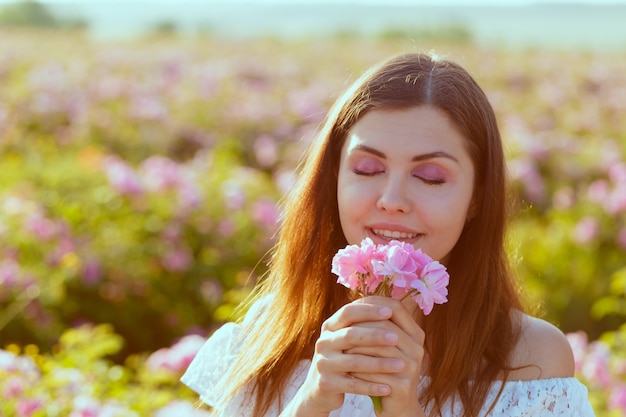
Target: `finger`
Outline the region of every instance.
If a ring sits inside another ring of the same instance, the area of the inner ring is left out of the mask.
[[[393,346],[398,343],[399,337],[397,332],[391,331],[384,327],[378,328],[371,326],[352,325],[335,332],[336,339],[340,345],[340,350],[345,351],[354,347],[363,346],[377,347],[386,346]]]
[[[395,346],[398,342],[398,335],[383,328],[379,329],[365,326],[353,325],[355,326],[346,327],[334,332],[328,331],[322,332],[322,334],[315,344],[315,352],[321,353],[327,357],[345,352],[356,347],[364,347],[379,348],[387,346]]]
[[[393,311],[389,306],[360,302],[353,302],[344,306],[323,323],[322,330],[336,331],[349,326],[355,323],[366,321],[386,320],[392,317]]]
[[[396,373],[405,369],[406,365],[405,361],[395,358],[381,357],[377,357],[365,355],[353,354],[344,354],[341,359],[342,363],[341,368],[344,374],[352,375],[363,374],[369,374],[374,375]],[[374,383],[377,380],[371,379],[366,379]]]
[[[423,338],[419,337],[414,337],[410,335],[403,329],[395,323],[390,320],[382,320],[380,321],[374,321],[357,323],[350,326],[350,328],[359,329],[368,329],[368,331],[375,332],[378,334],[385,334],[386,340],[390,341],[389,345],[393,345],[405,348],[403,349],[413,350],[415,346],[423,347]],[[390,343],[394,336],[397,337],[397,343]],[[417,328],[416,332],[421,332],[421,328],[420,330],[416,323]],[[361,345],[365,347],[369,345]]]
[[[359,395],[380,396],[390,395],[391,391],[391,387],[388,385],[364,380],[351,375],[346,375],[341,382],[343,392]]]
[[[389,319],[414,339],[418,343],[423,344],[425,335],[423,331],[416,321],[414,316],[404,304],[398,300],[389,297],[371,296],[363,299],[365,303],[377,305],[381,307],[389,307],[392,311],[392,317]]]

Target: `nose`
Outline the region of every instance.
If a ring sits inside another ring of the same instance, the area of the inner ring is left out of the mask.
[[[392,213],[396,212],[407,213],[411,210],[412,202],[408,196],[405,182],[403,179],[390,177],[385,183],[377,202],[377,208],[384,211]]]

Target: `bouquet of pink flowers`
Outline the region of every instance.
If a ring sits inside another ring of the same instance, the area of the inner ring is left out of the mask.
[[[360,246],[350,245],[338,251],[333,258],[331,271],[339,277],[337,282],[351,289],[358,291],[362,296],[373,295],[390,296],[401,300],[409,296],[413,298],[425,315],[429,315],[435,304],[442,304],[447,302],[449,275],[443,265],[418,249],[407,243],[394,240],[386,245],[375,245],[369,237],[362,241]],[[381,397],[371,397],[376,411],[382,411]]]
[[[426,316],[430,314],[435,304],[442,304],[447,302],[449,276],[444,266],[410,244],[394,240],[386,245],[375,245],[369,237],[362,241],[360,246],[350,245],[338,251],[332,262],[332,272],[339,277],[337,282],[349,288],[356,290],[364,296],[369,295],[379,295],[390,296],[397,299],[402,299],[411,296]]]

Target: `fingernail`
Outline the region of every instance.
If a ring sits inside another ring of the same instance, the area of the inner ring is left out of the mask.
[[[393,360],[391,364],[392,368],[395,370],[399,370],[403,369],[404,366],[404,362],[401,360]]]
[[[379,315],[382,317],[386,318],[391,316],[392,312],[392,310],[388,307],[381,307],[379,310]]]
[[[391,393],[390,387],[382,385],[377,387],[377,390],[380,395],[387,395]]]
[[[385,341],[389,343],[396,343],[398,340],[398,336],[394,333],[389,333],[385,334]]]

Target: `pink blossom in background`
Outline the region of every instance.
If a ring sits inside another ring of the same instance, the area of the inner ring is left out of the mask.
[[[333,95],[325,83],[317,83],[307,87],[291,91],[288,97],[288,107],[299,117],[306,120],[311,123],[318,123],[322,121],[327,112],[327,98]]]
[[[608,402],[609,409],[614,410],[616,409],[621,411],[622,413],[626,414],[626,384],[619,384],[611,389],[611,390]]]
[[[234,180],[227,180],[222,184],[221,189],[223,195],[225,199],[225,204],[227,209],[232,210],[238,210],[242,209],[245,203],[246,199],[246,194],[244,190],[241,186],[239,182]]]
[[[186,401],[182,401],[174,401],[156,411],[153,417],[210,417],[212,414],[205,410],[200,409],[192,404]]]
[[[0,261],[0,286],[7,288],[9,288],[17,284],[21,281],[23,274],[20,266],[16,260],[12,258],[5,258]]]
[[[615,215],[626,211],[626,183],[619,183],[611,190],[604,204],[605,209],[608,214]]]
[[[140,169],[141,175],[148,189],[155,191],[160,191],[177,188],[183,181],[183,175],[182,170],[178,163],[168,158],[161,156],[151,156],[142,163]]]
[[[202,282],[200,287],[200,291],[202,295],[204,300],[208,302],[217,304],[221,301],[223,294],[223,286],[218,280],[214,279],[207,279]]]
[[[179,245],[175,247],[169,248],[167,252],[163,255],[162,260],[163,265],[168,271],[173,272],[182,272],[186,271],[190,267],[193,262],[193,256],[190,250],[183,246]]]
[[[45,217],[45,215],[39,211],[35,211],[29,215],[26,219],[25,224],[26,229],[33,234],[38,238],[44,241],[48,241],[52,239],[57,235],[59,228],[57,224],[53,221]]]
[[[580,245],[586,245],[593,241],[599,234],[600,230],[600,226],[598,220],[593,217],[588,216],[581,219],[575,226],[572,232],[572,239]]]
[[[65,255],[74,252],[75,248],[75,244],[70,237],[65,236],[60,238],[56,244],[55,248],[47,255],[47,260],[49,264],[55,266],[59,264]]]
[[[233,236],[236,230],[236,226],[235,222],[230,219],[226,219],[222,218],[219,222],[217,226],[217,231],[220,236],[224,238],[227,238]]]
[[[129,114],[133,118],[146,121],[163,122],[169,117],[169,111],[164,101],[158,96],[154,94],[136,93],[131,96]]]
[[[277,228],[279,219],[279,211],[276,202],[268,198],[261,198],[255,202],[252,208],[252,218],[258,225],[269,231],[273,231]]]
[[[595,180],[588,186],[587,191],[587,196],[590,201],[599,205],[603,205],[607,199],[609,195],[609,183],[605,180]]]
[[[83,282],[89,285],[94,285],[100,282],[103,275],[103,271],[102,266],[99,261],[93,260],[85,260],[82,265],[82,274]]]
[[[91,97],[98,101],[114,101],[123,98],[129,90],[128,83],[129,81],[118,76],[107,75],[100,76],[97,80],[93,80],[90,84],[91,90]]]
[[[287,194],[294,187],[296,183],[298,178],[297,174],[293,171],[289,170],[278,170],[273,177],[274,182],[279,190],[280,190],[282,194]]]
[[[255,140],[253,144],[253,148],[258,163],[263,167],[269,167],[275,164],[278,160],[279,155],[278,152],[278,147],[274,138],[268,135],[262,135]]]
[[[584,362],[588,345],[588,338],[587,334],[583,331],[577,331],[579,332],[568,333],[566,336],[569,343],[572,349],[574,357],[575,363],[575,369],[577,373],[582,371],[582,367]]]
[[[146,361],[146,367],[152,371],[161,370],[166,370],[178,373],[184,372],[205,342],[205,338],[198,335],[189,335],[182,338],[172,346],[168,348],[162,348],[152,353]]]
[[[626,163],[621,161],[612,164],[608,169],[608,174],[610,181],[614,184],[626,184]]]
[[[144,190],[143,184],[134,169],[124,161],[116,157],[108,156],[103,159],[103,168],[108,178],[110,185],[118,192],[123,195],[135,195],[142,194]]]
[[[17,398],[21,396],[25,389],[28,385],[27,381],[21,376],[12,375],[10,376],[2,382],[2,395],[6,398]]]
[[[572,208],[576,202],[576,198],[574,190],[570,187],[563,187],[556,191],[553,195],[552,199],[554,207],[561,210],[566,210]]]
[[[23,399],[18,401],[16,408],[17,412],[20,417],[30,417],[38,410],[43,406],[43,401],[36,399]]]
[[[602,388],[608,388],[612,383],[611,373],[609,369],[610,349],[606,344],[600,341],[595,341],[590,343],[587,350],[587,354],[582,365],[581,374],[588,380]]]
[[[199,206],[202,201],[202,194],[197,184],[189,180],[188,180],[180,184],[178,191],[178,197],[179,209],[184,213],[188,212],[189,210]]]

